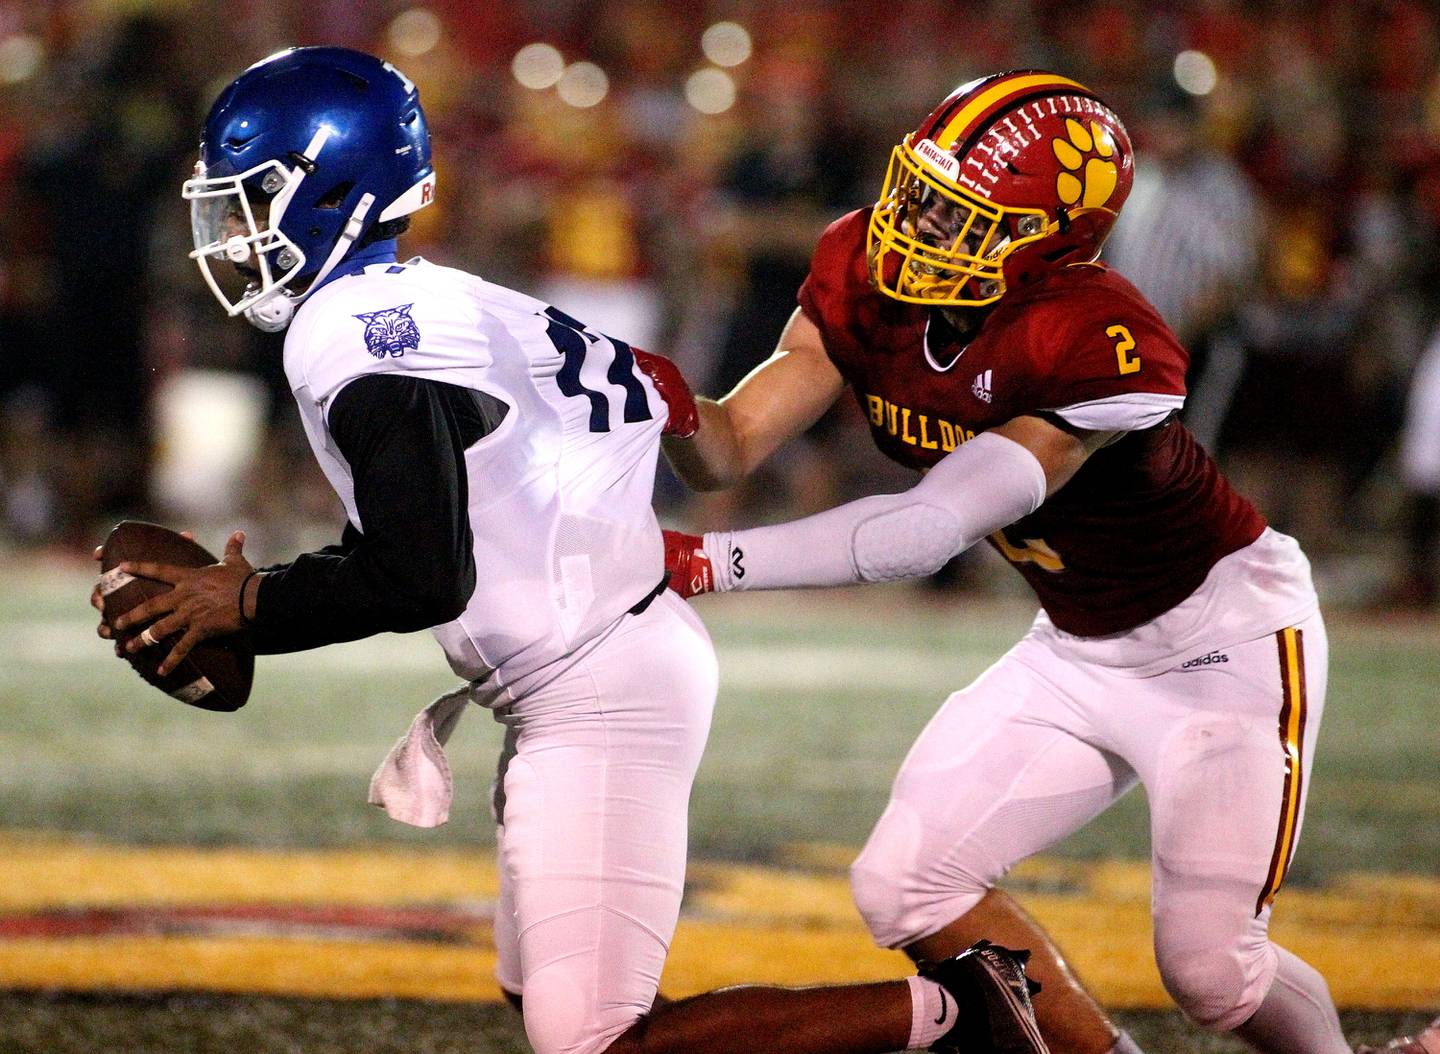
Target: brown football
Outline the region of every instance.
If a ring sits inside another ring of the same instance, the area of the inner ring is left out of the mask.
[[[200,642],[168,675],[158,677],[157,668],[176,640],[174,636],[124,657],[144,680],[184,703],[211,711],[235,711],[245,704],[252,686],[255,654],[245,634],[238,634]],[[185,567],[198,567],[218,562],[204,547],[163,526],[137,521],[123,521],[111,531],[102,548],[100,585],[104,606],[103,617],[107,625],[137,605],[172,589],[168,583],[131,576],[116,568],[123,561],[149,561]],[[116,637],[124,644],[145,628],[138,625]]]

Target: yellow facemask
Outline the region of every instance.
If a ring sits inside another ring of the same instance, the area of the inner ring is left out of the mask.
[[[999,206],[958,183],[958,161],[926,139],[914,144],[911,135],[893,150],[881,197],[874,205],[869,225],[867,250],[871,278],[880,291],[900,301],[931,306],[978,307],[996,302],[1005,293],[1004,262],[1015,251],[1047,236],[1056,229],[1043,210]],[[949,245],[933,245],[919,232],[927,209],[943,208],[948,218],[947,231],[955,231]]]

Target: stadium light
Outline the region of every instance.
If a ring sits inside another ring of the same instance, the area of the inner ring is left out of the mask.
[[[554,86],[561,78],[565,70],[565,63],[560,51],[548,43],[536,42],[522,47],[514,56],[511,67],[513,75],[522,86],[532,90],[543,90]]]
[[[752,55],[752,41],[749,33],[744,27],[736,23],[727,21],[713,24],[704,31],[701,41],[702,50],[707,59],[719,67],[731,67],[744,63]]]
[[[736,98],[736,85],[730,75],[723,70],[707,67],[696,71],[687,79],[684,91],[687,102],[696,110],[709,116],[725,112],[733,106]]]
[[[401,54],[412,57],[422,55],[434,49],[441,40],[442,28],[439,18],[430,10],[418,7],[403,11],[394,18],[389,29],[389,38],[392,46]]]
[[[565,69],[557,84],[557,91],[562,101],[575,108],[590,108],[602,101],[608,92],[608,77],[600,67],[587,61],[581,61],[572,64]]]
[[[31,35],[17,34],[0,41],[0,83],[9,84],[19,83],[34,75],[39,70],[44,58],[44,48],[39,38]]]
[[[1187,50],[1178,54],[1174,60],[1173,75],[1180,88],[1191,95],[1200,96],[1208,95],[1218,84],[1218,74],[1212,59],[1204,53],[1196,50]]]

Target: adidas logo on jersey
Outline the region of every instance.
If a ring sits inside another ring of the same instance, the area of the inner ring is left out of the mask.
[[[987,369],[980,374],[976,376],[972,385],[972,394],[987,404],[992,401],[992,370]]]
[[[1229,659],[1227,654],[1218,652],[1211,653],[1188,660],[1181,665],[1180,669],[1191,669],[1221,663],[1228,663]]]

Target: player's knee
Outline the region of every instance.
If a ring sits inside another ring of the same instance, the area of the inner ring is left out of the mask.
[[[894,876],[876,871],[862,865],[858,860],[851,868],[850,881],[853,902],[877,944],[883,947],[898,946],[894,936],[902,929],[905,913],[904,900]]]
[[[1217,945],[1209,948],[1166,951],[1157,945],[1157,961],[1164,986],[1186,1016],[1200,1027],[1217,1032],[1229,1031],[1241,1025],[1255,1013],[1264,995],[1263,986],[1257,983],[1258,967],[1235,945]]]
[[[1206,882],[1182,888],[1173,877],[1164,882],[1157,896],[1154,923],[1155,956],[1164,986],[1189,1019],[1202,1027],[1216,1031],[1231,1031],[1254,1015],[1275,976],[1277,962],[1274,949],[1267,939],[1265,918],[1252,915],[1253,901],[1236,897],[1223,883]]]
[[[527,977],[523,1003],[523,1017],[526,1034],[535,1054],[601,1054],[642,1015],[638,1008],[631,1014],[618,1006],[606,1013],[597,1013],[592,1001],[575,998],[576,993],[570,985],[548,986],[545,978]]]
[[[527,1037],[535,1054],[602,1054],[616,1038],[614,1033],[598,1029],[595,1022],[578,1023],[565,1020],[566,1015],[555,1013],[553,1009],[537,1005],[533,999],[526,998],[523,1014]]]
[[[985,896],[985,883],[955,865],[945,867],[943,878],[933,876],[920,859],[918,821],[903,804],[892,802],[850,871],[852,897],[875,942],[881,947],[894,948],[907,946],[968,912]]]

